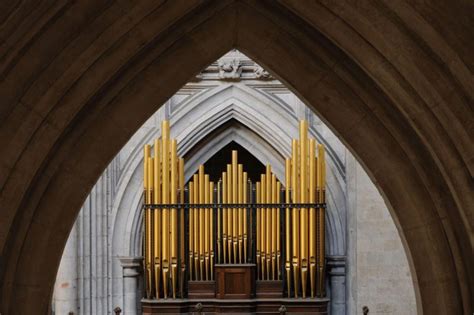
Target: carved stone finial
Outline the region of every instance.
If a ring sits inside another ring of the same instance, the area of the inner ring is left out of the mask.
[[[222,59],[218,61],[219,74],[219,78],[225,80],[236,80],[240,79],[240,78],[242,71],[241,63],[239,59],[233,58],[235,59]]]
[[[198,74],[193,78],[192,77],[192,81],[198,82],[199,81],[203,80],[204,77],[202,72],[201,72]]]
[[[254,73],[256,78],[262,80],[268,80],[272,79],[272,78],[271,74],[260,66],[256,65],[255,70],[254,68]]]

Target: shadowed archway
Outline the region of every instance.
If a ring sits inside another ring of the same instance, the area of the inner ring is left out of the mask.
[[[1,289],[0,312],[7,314],[47,313],[57,267],[68,233],[84,199],[107,164],[139,126],[157,109],[153,104],[161,104],[201,69],[233,47],[237,47],[281,79],[331,126],[364,166],[384,196],[408,249],[423,313],[471,314],[473,305],[473,238],[474,160],[472,100],[473,96],[471,23],[467,22],[470,10],[460,2],[446,7],[441,4],[411,7],[407,4],[347,4],[347,8],[316,2],[286,1],[228,1],[166,1],[154,3],[62,2],[52,6],[15,4],[4,10],[1,72],[0,146],[4,151],[0,160],[0,213]]]

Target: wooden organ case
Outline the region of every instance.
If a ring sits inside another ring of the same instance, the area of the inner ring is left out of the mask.
[[[201,312],[210,313],[276,313],[295,312],[319,314],[327,314],[328,300],[325,289],[325,185],[326,171],[324,146],[309,138],[307,122],[301,121],[299,127],[299,138],[292,141],[292,155],[285,160],[285,183],[278,181],[269,164],[257,183],[250,181],[243,165],[238,163],[238,151],[232,151],[230,162],[217,183],[211,182],[202,164],[186,185],[184,181],[184,160],[177,155],[177,141],[170,138],[169,121],[162,121],[162,138],[154,140],[154,146],[144,145],[144,240],[143,244],[145,296],[142,300],[142,314]]]

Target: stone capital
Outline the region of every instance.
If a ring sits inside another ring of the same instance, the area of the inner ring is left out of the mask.
[[[327,256],[327,267],[330,275],[339,276],[344,276],[346,273],[346,256],[332,255],[334,256]]]
[[[121,263],[122,269],[123,267],[123,276],[126,277],[136,277],[140,275],[143,258],[144,257],[138,256],[122,256],[118,257]]]

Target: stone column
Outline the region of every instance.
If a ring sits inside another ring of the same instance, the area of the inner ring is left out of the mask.
[[[330,285],[330,303],[331,315],[346,315],[346,267],[345,256],[327,256],[327,265],[329,277]]]
[[[139,277],[142,270],[141,266],[143,257],[119,257],[123,270],[123,314],[132,315],[138,315],[138,305],[140,297]]]
[[[65,247],[58,271],[54,291],[53,305],[55,314],[78,314],[78,301],[77,282],[78,278],[77,269],[77,224],[74,224]]]

